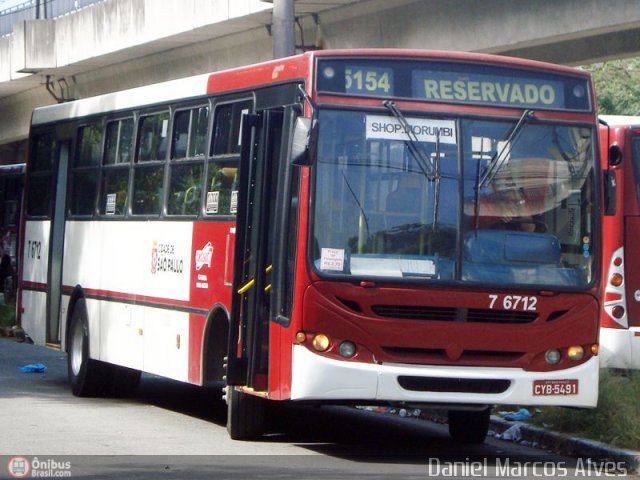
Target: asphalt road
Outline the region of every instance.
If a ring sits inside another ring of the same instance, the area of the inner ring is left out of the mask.
[[[257,442],[237,442],[229,439],[225,428],[226,408],[218,388],[203,389],[153,376],[144,376],[136,396],[129,399],[90,399],[73,397],[66,384],[66,356],[57,351],[0,338],[0,478],[15,478],[19,475],[80,478],[187,479],[210,478],[273,478],[284,479],[321,478],[424,479],[431,476],[442,478],[505,477],[516,478],[565,477],[569,478],[602,477],[605,469],[616,476],[624,477],[626,472],[614,469],[615,465],[599,465],[559,456],[491,438],[483,446],[457,445],[449,439],[446,426],[419,419],[380,414],[343,407],[275,408],[270,418],[270,433]],[[42,362],[48,369],[43,373],[21,373],[20,366]]]

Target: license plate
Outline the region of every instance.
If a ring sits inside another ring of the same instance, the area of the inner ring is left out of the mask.
[[[559,379],[557,380],[535,380],[533,383],[533,396],[553,396],[576,395],[578,394],[578,379]]]

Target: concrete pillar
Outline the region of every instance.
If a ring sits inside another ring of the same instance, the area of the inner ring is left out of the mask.
[[[279,58],[286,57],[295,54],[295,36],[294,25],[295,19],[294,8],[294,4],[293,0],[273,0],[272,38],[273,44],[273,58]]]

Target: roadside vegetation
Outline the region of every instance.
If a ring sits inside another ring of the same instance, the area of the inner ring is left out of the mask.
[[[547,429],[591,439],[602,442],[606,444],[633,450],[640,450],[640,371],[626,371],[602,369],[600,375],[598,408],[588,410],[579,410],[556,407],[546,407],[538,409],[529,422]]]
[[[610,61],[583,66],[582,68],[592,73],[596,92],[599,114],[622,115],[640,115],[640,57]]]
[[[0,304],[0,327],[11,327],[15,325],[16,318],[15,311],[15,305]]]

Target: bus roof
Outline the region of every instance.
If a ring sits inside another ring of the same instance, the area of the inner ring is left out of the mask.
[[[32,116],[32,125],[37,125],[49,123],[63,119],[76,118],[113,111],[124,110],[130,108],[152,105],[179,99],[186,99],[205,95],[207,82],[209,75],[205,74],[196,76],[149,85],[69,102],[36,108]]]
[[[379,48],[375,49],[345,49],[312,51],[286,58],[267,61],[255,64],[153,84],[68,102],[36,108],[32,116],[32,125],[41,125],[65,119],[79,118],[97,114],[150,106],[172,101],[194,99],[215,92],[230,91],[264,83],[275,82],[297,78],[304,78],[315,57],[368,57],[417,59],[421,58],[508,66],[526,69],[541,69],[561,74],[590,77],[589,73],[575,68],[526,59],[481,53],[429,50]]]

